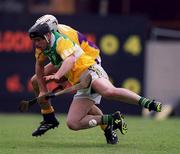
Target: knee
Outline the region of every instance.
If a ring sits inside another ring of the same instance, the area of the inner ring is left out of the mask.
[[[30,80],[32,85],[33,86],[37,84],[37,78],[35,74],[34,76],[32,76]]]
[[[74,121],[69,119],[68,121],[67,119],[67,124],[68,128],[72,130],[77,131],[79,130],[79,126],[78,122]]]

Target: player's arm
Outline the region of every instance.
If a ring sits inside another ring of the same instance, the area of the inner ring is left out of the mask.
[[[76,59],[76,58],[73,54],[69,56],[68,56],[63,62],[61,66],[57,72],[55,74],[55,78],[60,79],[61,78],[71,70],[74,66]]]
[[[44,72],[45,74],[44,69],[45,69],[44,67],[44,63],[46,59],[46,57],[44,56],[42,51],[36,48],[35,51],[36,62],[35,67],[35,72],[37,79],[37,80],[39,87],[40,93],[44,93],[47,92],[46,82],[44,78]]]
[[[77,59],[82,55],[84,51],[80,48],[80,46],[76,44],[67,38],[60,38],[57,42],[57,52],[61,57],[63,60],[63,62],[61,66],[57,72],[53,75],[49,76],[46,77],[46,80],[58,80],[63,76],[67,74],[71,69],[73,69],[74,66]]]
[[[73,54],[69,56],[63,61],[63,62],[61,66],[57,72],[53,75],[46,76],[45,79],[47,81],[53,80],[58,81],[71,70],[74,66],[76,59],[74,55]]]
[[[47,92],[46,82],[44,78],[44,64],[40,62],[37,60],[36,61],[35,67],[35,71],[37,78],[37,80],[39,87],[40,92]]]

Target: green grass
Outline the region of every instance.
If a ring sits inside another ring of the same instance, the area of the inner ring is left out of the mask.
[[[124,136],[119,133],[118,134],[120,140],[119,144],[115,145],[107,145],[103,133],[99,127],[93,128],[88,130],[76,131],[72,131],[67,128],[65,122],[65,115],[57,115],[61,123],[59,128],[52,130],[48,132],[43,136],[35,138],[31,136],[32,131],[36,128],[41,120],[41,116],[37,115],[15,114],[0,114],[0,154],[180,154],[180,132],[179,130],[180,126],[180,122],[178,118],[173,118],[163,121],[157,121],[150,119],[144,119],[140,117],[126,117],[126,121],[128,124],[128,134],[124,135]]]

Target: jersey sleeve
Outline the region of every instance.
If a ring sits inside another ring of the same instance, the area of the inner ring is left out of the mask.
[[[57,53],[62,57],[60,58],[65,59],[69,56],[73,54],[74,54],[76,58],[79,58],[84,52],[80,47],[80,46],[75,43],[68,38],[60,37],[59,39],[58,37],[57,44],[57,48],[56,46]]]
[[[36,60],[40,62],[41,63],[43,63],[44,62],[46,58],[44,54],[43,55],[43,51],[41,51],[41,50],[36,48],[35,51],[35,56]]]

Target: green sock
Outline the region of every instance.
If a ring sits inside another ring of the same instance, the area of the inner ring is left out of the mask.
[[[138,103],[140,103],[138,104],[146,108],[149,108],[149,106],[152,102],[153,101],[144,97],[141,97]]]
[[[110,123],[110,126],[113,122],[113,118],[112,115],[103,115],[101,121],[103,126],[104,125],[109,125]]]

